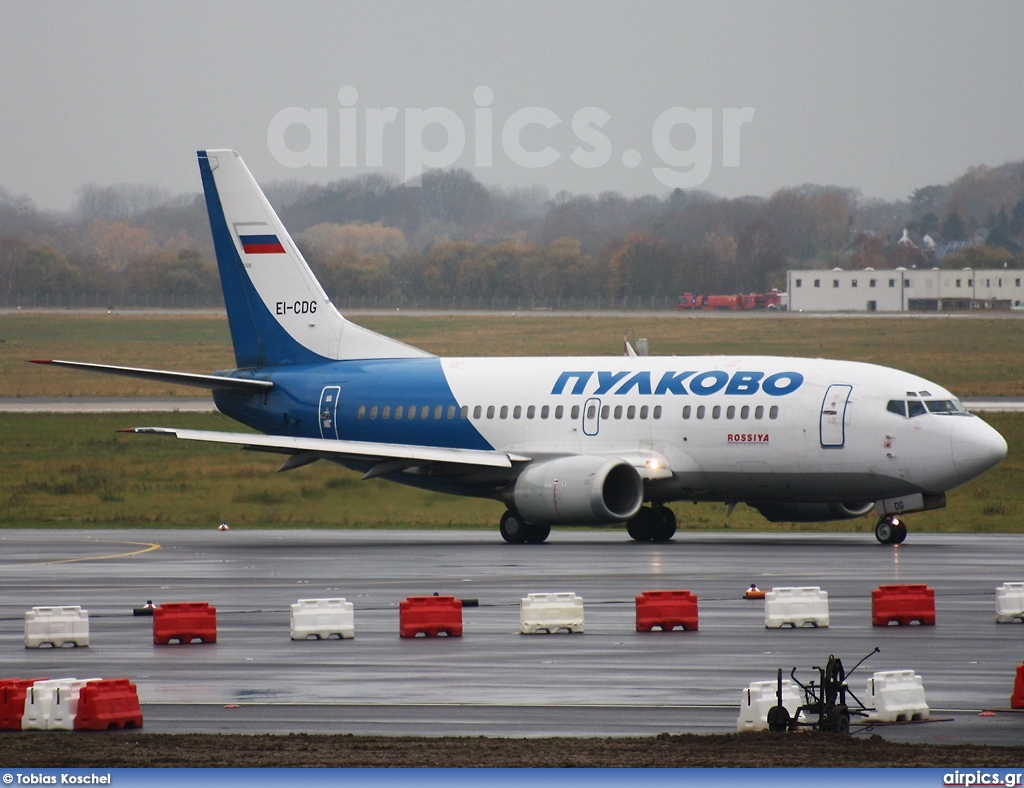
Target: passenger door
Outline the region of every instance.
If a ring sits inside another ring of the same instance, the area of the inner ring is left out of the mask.
[[[852,386],[844,384],[835,384],[829,386],[822,404],[820,418],[820,443],[823,448],[842,448],[845,444],[845,431],[846,413],[850,396],[852,392]]]
[[[338,439],[337,425],[336,421],[337,409],[341,390],[340,386],[327,386],[322,391],[319,408],[319,420],[321,437],[325,439]]]

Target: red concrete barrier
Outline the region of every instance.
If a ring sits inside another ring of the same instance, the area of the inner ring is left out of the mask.
[[[204,643],[217,643],[216,609],[205,602],[192,602],[188,603],[163,603],[154,610],[153,619],[153,639],[155,644],[166,645],[172,640],[177,640],[182,644],[187,644],[198,638]]]
[[[80,690],[77,713],[74,723],[74,730],[107,730],[113,728],[137,728],[143,726],[143,716],[140,708],[136,685],[125,678],[107,679],[89,682]]]
[[[872,592],[872,626],[885,626],[894,621],[903,626],[908,625],[914,620],[923,625],[935,625],[935,591],[922,583],[913,585],[883,585]]]
[[[461,637],[463,633],[462,614],[462,605],[460,601],[450,596],[412,596],[400,603],[400,637],[405,638],[415,637],[420,633],[432,638],[443,632],[449,636]]]
[[[677,627],[687,630],[698,630],[698,598],[687,590],[676,590],[672,591],[646,591],[636,598],[636,631],[650,631],[657,626],[663,631],[670,631]]]
[[[1016,709],[1024,709],[1024,664],[1017,667],[1015,686],[1013,694],[1011,697],[1011,708]]]
[[[25,700],[28,689],[37,681],[46,680],[42,678],[32,679],[0,679],[0,730],[21,730],[25,704]]]

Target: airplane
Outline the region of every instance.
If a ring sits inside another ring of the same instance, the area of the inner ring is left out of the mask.
[[[325,459],[364,474],[439,492],[494,499],[506,504],[498,529],[506,543],[544,543],[552,526],[624,524],[636,541],[667,542],[678,528],[671,501],[746,503],[770,521],[819,522],[857,518],[876,511],[875,538],[882,544],[901,544],[908,534],[904,514],[945,507],[946,492],[989,470],[1006,456],[1007,441],[941,385],[896,369],[851,361],[760,356],[441,358],[347,321],[332,303],[238,153],[231,150],[205,150],[198,158],[237,368],[208,375],[57,360],[35,362],[209,389],[219,411],[262,434],[143,427],[123,431],[229,444],[283,455],[282,472]]]

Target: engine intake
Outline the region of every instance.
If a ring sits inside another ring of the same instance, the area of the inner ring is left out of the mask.
[[[594,456],[571,456],[541,462],[528,466],[516,480],[512,496],[515,508],[526,522],[533,524],[611,524],[631,519],[639,510],[643,501],[643,483],[636,469],[626,461]]]
[[[863,503],[815,502],[788,502],[773,501],[769,502],[753,502],[749,504],[770,522],[820,522],[858,518],[868,514],[874,507],[874,502]]]

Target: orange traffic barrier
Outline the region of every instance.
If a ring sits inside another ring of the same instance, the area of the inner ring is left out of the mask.
[[[1013,694],[1011,697],[1011,708],[1016,709],[1024,709],[1024,664],[1017,667],[1015,686]]]
[[[924,584],[913,585],[883,585],[872,591],[872,625],[877,626],[885,626],[894,621],[903,626],[909,625],[914,620],[923,625],[934,625],[936,617],[935,612],[935,591]]]
[[[766,592],[757,588],[756,584],[751,584],[750,588],[745,592],[744,597],[746,599],[765,599]]]
[[[36,681],[41,681],[46,679],[13,679],[0,679],[0,730],[21,730],[27,691]]]
[[[216,609],[205,602],[192,602],[188,603],[163,603],[153,611],[153,639],[155,644],[163,645],[169,644],[171,640],[177,640],[182,644],[188,644],[197,638],[204,643],[217,643]]]
[[[411,638],[421,634],[433,638],[444,632],[447,636],[461,637],[463,633],[462,614],[462,605],[460,601],[450,596],[412,596],[400,603],[400,638]]]
[[[674,590],[672,591],[646,591],[635,598],[636,606],[636,630],[647,632],[658,626],[662,631],[671,631],[676,627],[680,627],[684,630],[698,630],[698,598],[687,590]]]
[[[118,679],[106,679],[90,682],[82,688],[79,695],[78,710],[74,723],[74,730],[101,730],[143,727],[143,718],[139,703],[136,685],[125,678]]]

